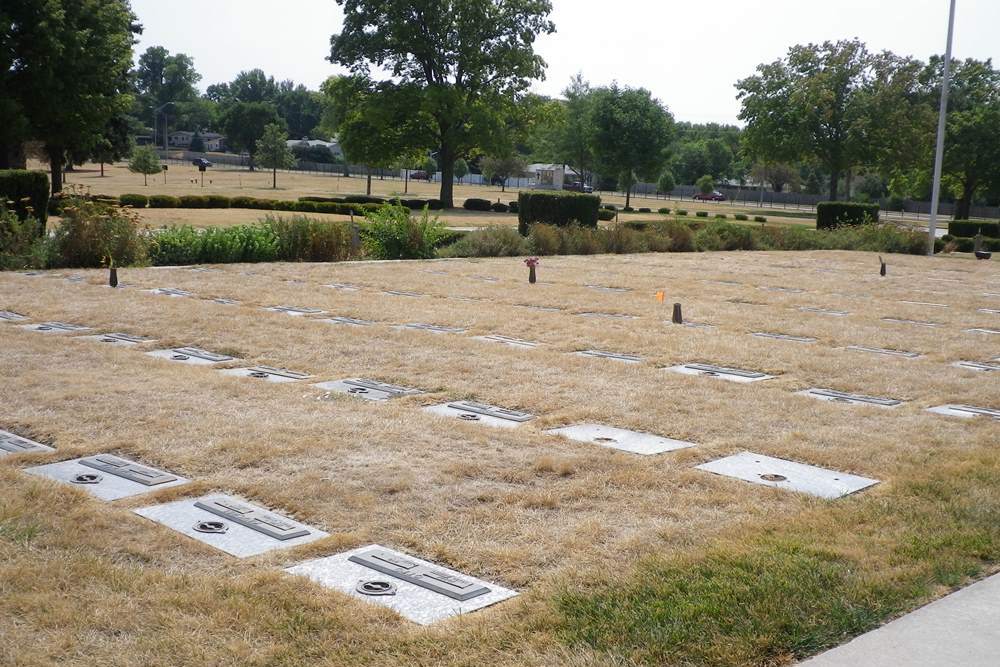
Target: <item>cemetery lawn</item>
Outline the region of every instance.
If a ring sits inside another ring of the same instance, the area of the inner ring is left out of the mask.
[[[997,421],[934,416],[926,408],[950,403],[999,408],[1000,374],[954,368],[954,361],[989,361],[1000,355],[1000,336],[964,332],[971,328],[1000,329],[999,305],[997,264],[956,257],[889,256],[889,276],[880,279],[875,255],[849,252],[664,254],[543,258],[533,287],[521,259],[220,266],[206,273],[184,268],[123,269],[121,291],[104,288],[105,271],[0,273],[0,310],[156,338],[138,349],[116,348],[71,336],[43,335],[0,320],[0,427],[56,446],[52,453],[0,457],[0,665],[65,665],[778,665],[809,656],[996,569],[1000,556],[1000,429]],[[522,592],[495,607],[423,628],[384,609],[285,574],[280,568],[371,543],[383,544]],[[213,491],[237,494],[331,533],[321,541],[241,561],[131,513],[133,509]],[[75,488],[24,474],[21,468],[104,452],[120,454],[192,479],[192,483],[106,504]],[[712,475],[693,466],[746,450],[881,480],[880,485],[832,502]],[[600,423],[692,442],[697,446],[648,458],[558,438],[544,430],[576,423]],[[316,380],[279,385],[148,357],[144,351],[188,344],[236,356],[231,366],[263,364],[311,373]],[[435,417],[419,408],[453,399],[472,399],[539,415],[518,429],[497,429]],[[428,393],[378,404],[325,393],[309,384],[358,376],[420,388]],[[689,361],[767,372],[776,379],[745,385],[662,370]],[[906,401],[893,409],[837,404],[794,395],[813,386]],[[260,310],[275,305],[310,307],[375,323],[352,327]],[[587,348],[640,355],[636,365],[570,354]],[[518,349],[473,338],[495,333],[542,343],[536,349]],[[394,327],[411,321],[464,328],[463,334],[437,334]],[[846,350],[851,345],[920,352],[915,360]],[[715,325],[712,329],[669,325],[672,303],[682,302],[687,320]],[[755,331],[816,338],[811,344],[753,337]],[[190,290],[196,297],[170,298],[144,292],[161,286]],[[934,321],[934,328],[884,322],[882,318]],[[582,313],[629,314],[638,319],[585,318]],[[426,294],[418,298],[383,294],[394,289]],[[600,291],[586,285],[628,288],[627,292]],[[801,309],[850,312],[844,318]],[[323,286],[352,283],[358,292]]]

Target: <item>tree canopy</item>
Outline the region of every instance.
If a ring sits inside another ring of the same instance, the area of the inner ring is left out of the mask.
[[[388,80],[369,88],[383,105],[400,108],[399,94],[419,102],[409,113],[428,117],[428,134],[409,147],[437,150],[442,179],[440,199],[446,207],[453,207],[454,162],[460,157],[472,157],[477,151],[488,152],[504,140],[505,112],[525,93],[530,81],[543,76],[545,63],[534,51],[535,36],[555,31],[548,16],[552,9],[549,0],[427,0],[417,3],[406,0],[336,0],[344,9],[345,18],[342,32],[331,37],[331,61],[364,78],[371,77],[373,67]]]
[[[270,124],[282,124],[274,106],[266,102],[235,102],[225,111],[222,122],[229,146],[236,151],[246,151],[250,157],[250,168],[253,169],[258,140],[262,138],[266,127]]]

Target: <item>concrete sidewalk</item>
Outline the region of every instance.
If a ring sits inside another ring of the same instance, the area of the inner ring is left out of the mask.
[[[799,664],[803,667],[995,667],[1000,666],[1000,575],[995,575],[930,604],[841,646]]]

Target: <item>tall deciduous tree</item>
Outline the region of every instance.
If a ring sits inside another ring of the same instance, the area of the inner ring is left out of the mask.
[[[517,155],[513,154],[509,154],[501,157],[485,157],[481,162],[481,169],[484,176],[488,182],[492,183],[496,179],[500,181],[502,192],[505,192],[506,184],[511,177],[521,177],[526,171],[526,164],[524,159]]]
[[[619,180],[625,178],[626,206],[630,204],[631,185],[639,178],[653,182],[657,179],[666,160],[666,151],[670,144],[673,130],[673,118],[666,108],[645,89],[632,89],[615,85],[595,90],[592,113],[594,126],[593,147],[598,167],[605,173],[620,174]]]
[[[256,153],[258,140],[264,135],[265,128],[270,124],[279,124],[281,123],[274,105],[264,102],[234,102],[226,111],[223,117],[223,126],[228,146],[237,151],[246,151],[250,157],[250,170],[254,170],[254,160]]]
[[[812,161],[819,163],[829,175],[830,199],[838,199],[840,178],[855,167],[876,167],[905,158],[913,159],[911,146],[920,145],[922,125],[919,121],[923,108],[916,95],[915,61],[900,58],[890,53],[873,54],[858,40],[793,46],[785,59],[758,66],[758,74],[737,82],[738,96],[742,101],[741,120],[745,121],[744,146],[749,158],[766,163]]]
[[[287,144],[288,136],[279,124],[273,123],[266,126],[262,136],[256,143],[256,152],[261,166],[272,169],[272,187],[276,190],[276,174],[278,169],[288,169],[295,165],[295,158]]]
[[[554,26],[548,18],[552,6],[549,0],[381,0],[337,0],[346,14],[342,33],[331,38],[331,61],[367,78],[373,66],[389,79],[376,90],[387,104],[395,104],[398,87],[418,91],[420,104],[410,112],[426,114],[431,121],[429,135],[421,138],[420,147],[438,151],[438,160],[442,174],[441,199],[445,207],[453,207],[454,160],[481,151],[489,153],[504,136],[503,111],[525,93],[530,81],[543,76],[545,63],[533,50],[537,34],[554,32]]]
[[[10,31],[11,39],[1,50],[11,49],[15,55],[10,70],[3,73],[3,80],[9,88],[2,97],[14,98],[27,124],[26,133],[43,144],[50,163],[52,191],[62,190],[62,172],[67,153],[89,147],[113,117],[127,111],[131,105],[129,73],[135,34],[142,31],[126,0],[87,0],[61,1],[3,0],[4,31]]]

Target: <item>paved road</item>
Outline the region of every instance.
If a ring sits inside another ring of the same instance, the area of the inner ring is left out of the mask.
[[[1000,575],[995,575],[926,606],[813,659],[800,663],[800,667],[998,667],[1000,663]]]

